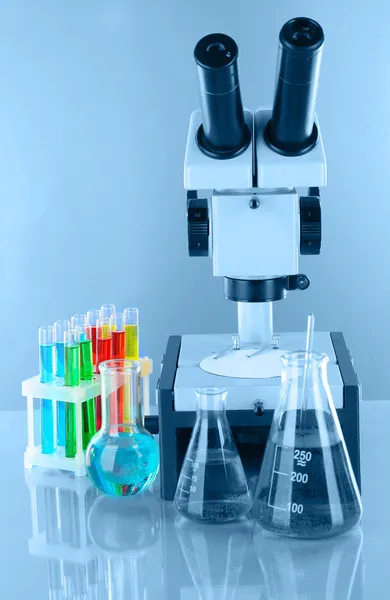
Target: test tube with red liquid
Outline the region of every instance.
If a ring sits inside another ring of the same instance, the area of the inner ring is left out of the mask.
[[[112,355],[112,317],[104,317],[100,316],[97,320],[96,331],[96,337],[97,341],[96,346],[96,350],[97,356],[96,361],[97,367],[96,371],[100,374],[99,367],[100,363],[111,359]],[[96,425],[97,431],[101,429],[102,415],[101,398],[100,396],[96,398]]]
[[[100,316],[100,309],[92,309],[86,312],[87,320],[87,324],[91,327],[92,350],[92,356],[93,364],[96,368],[96,352],[97,340],[96,331],[97,321]]]
[[[112,336],[113,341],[112,350],[112,359],[125,359],[125,322],[124,313],[114,313],[112,316],[112,327],[113,325]],[[117,391],[112,393],[111,404],[117,402],[117,411],[118,423],[124,423],[124,397],[124,387],[120,387]]]

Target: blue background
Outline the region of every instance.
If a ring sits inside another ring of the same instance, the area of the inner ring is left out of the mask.
[[[37,327],[111,301],[119,307],[138,306],[141,312],[141,348],[156,360],[155,373],[170,333],[236,331],[236,307],[223,298],[223,281],[213,277],[211,261],[187,257],[185,194],[182,183],[184,150],[190,113],[198,106],[197,80],[192,51],[200,36],[218,30],[234,36],[240,48],[240,74],[244,104],[251,109],[272,102],[279,28],[289,17],[304,15],[314,17],[324,26],[326,41],[317,107],[328,160],[329,183],[323,194],[324,239],[322,256],[301,258],[301,270],[311,278],[312,286],[306,293],[292,293],[275,307],[275,330],[304,330],[307,312],[315,311],[319,330],[343,330],[354,357],[366,399],[387,399],[387,340],[390,334],[388,260],[390,201],[389,159],[390,155],[390,76],[386,68],[389,30],[389,5],[385,2],[258,0],[160,0],[136,2],[129,0],[15,0],[0,3],[0,279],[1,343],[0,348],[1,408],[21,408],[25,405],[20,393],[20,381],[38,372]]]

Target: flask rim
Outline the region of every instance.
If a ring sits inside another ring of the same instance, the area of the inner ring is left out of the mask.
[[[320,366],[326,365],[329,361],[329,356],[324,353],[318,353],[314,352],[308,353],[304,350],[300,350],[296,351],[292,351],[286,352],[281,356],[281,362],[284,367],[294,367],[303,368],[307,362],[315,365]]]
[[[130,373],[139,373],[141,370],[141,365],[139,361],[134,361],[127,359],[123,359],[120,358],[116,359],[110,359],[103,362],[99,364],[99,369],[101,374],[110,372],[113,373],[119,373],[123,372]]]

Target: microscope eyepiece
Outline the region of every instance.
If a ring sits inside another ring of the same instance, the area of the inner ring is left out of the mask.
[[[238,47],[234,40],[225,34],[210,34],[201,39],[196,45],[194,53],[197,69],[200,88],[202,120],[202,124],[197,133],[197,142],[201,151],[207,155],[217,159],[231,158],[240,154],[248,147],[251,138],[249,130],[245,122],[240,90],[237,61],[238,55]]]
[[[280,42],[277,79],[272,117],[266,128],[264,136],[267,143],[272,149],[281,154],[294,156],[303,154],[311,150],[316,144],[318,137],[318,132],[314,120],[315,106],[324,38],[323,30],[317,22],[308,18],[296,18],[287,22],[281,30],[279,38]]]

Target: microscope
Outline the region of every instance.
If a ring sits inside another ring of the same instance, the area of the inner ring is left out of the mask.
[[[166,347],[157,388],[161,462],[161,497],[168,500],[173,499],[181,467],[195,420],[196,402],[195,389],[201,387],[224,387],[227,391],[227,416],[245,468],[258,470],[279,395],[281,370],[280,357],[283,352],[305,348],[305,333],[273,333],[273,303],[285,299],[289,292],[306,290],[310,284],[309,278],[299,271],[299,255],[317,255],[321,249],[321,215],[320,188],[327,183],[326,159],[315,106],[324,38],[322,27],[310,18],[293,18],[280,30],[276,85],[273,108],[260,108],[253,113],[243,107],[238,74],[238,47],[234,40],[225,34],[210,34],[198,41],[194,53],[200,88],[201,108],[191,114],[184,164],[184,186],[187,191],[188,244],[191,257],[210,257],[214,276],[224,278],[224,298],[237,304],[238,325],[234,334],[218,334],[171,336]],[[316,332],[313,351],[329,355],[328,380],[356,478],[360,485],[359,438],[359,411],[360,385],[342,332]]]

